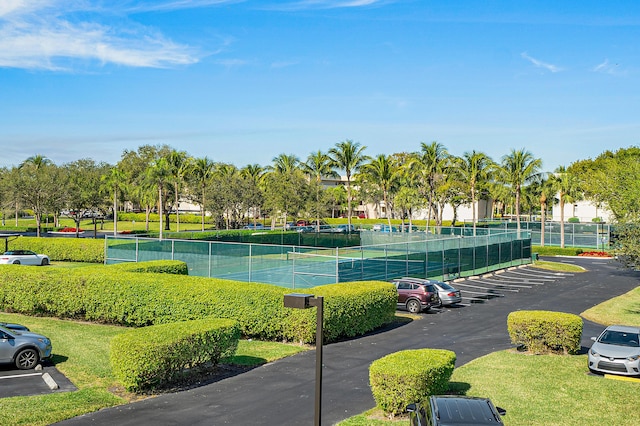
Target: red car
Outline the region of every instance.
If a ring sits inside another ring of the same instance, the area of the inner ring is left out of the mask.
[[[392,281],[398,292],[397,308],[403,308],[412,313],[417,313],[430,310],[432,307],[441,305],[440,303],[437,290],[434,285],[428,282],[413,281],[411,278],[400,278]]]

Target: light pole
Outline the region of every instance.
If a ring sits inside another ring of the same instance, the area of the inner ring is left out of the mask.
[[[321,426],[321,413],[322,391],[322,368],[323,324],[323,297],[309,294],[292,293],[284,295],[284,306],[289,308],[304,309],[315,307],[317,308],[316,323],[316,357],[315,380],[315,417],[314,426]]]

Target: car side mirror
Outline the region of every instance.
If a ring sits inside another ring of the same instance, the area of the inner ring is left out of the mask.
[[[595,342],[597,339],[596,337],[591,337],[591,340]]]
[[[506,410],[500,407],[496,407],[496,409],[499,415],[501,416],[505,416],[507,412]]]

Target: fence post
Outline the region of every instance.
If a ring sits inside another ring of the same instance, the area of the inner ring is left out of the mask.
[[[250,243],[249,246],[249,259],[248,272],[248,276],[249,282],[252,282],[252,248],[253,244]],[[294,286],[295,284],[295,275],[294,277]]]

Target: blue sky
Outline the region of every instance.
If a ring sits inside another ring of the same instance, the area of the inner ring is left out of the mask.
[[[0,9],[0,166],[13,166],[38,153],[60,164],[86,157],[115,164],[125,149],[134,150],[145,144],[167,144],[192,155],[242,166],[255,163],[267,165],[280,153],[295,154],[303,161],[313,151],[324,151],[349,138],[365,146],[369,155],[419,151],[421,142],[439,141],[455,156],[471,150],[483,151],[497,161],[512,149],[525,148],[541,159],[547,172],[580,159],[593,158],[604,151],[640,145],[640,1],[563,1],[287,0],[1,0]]]

